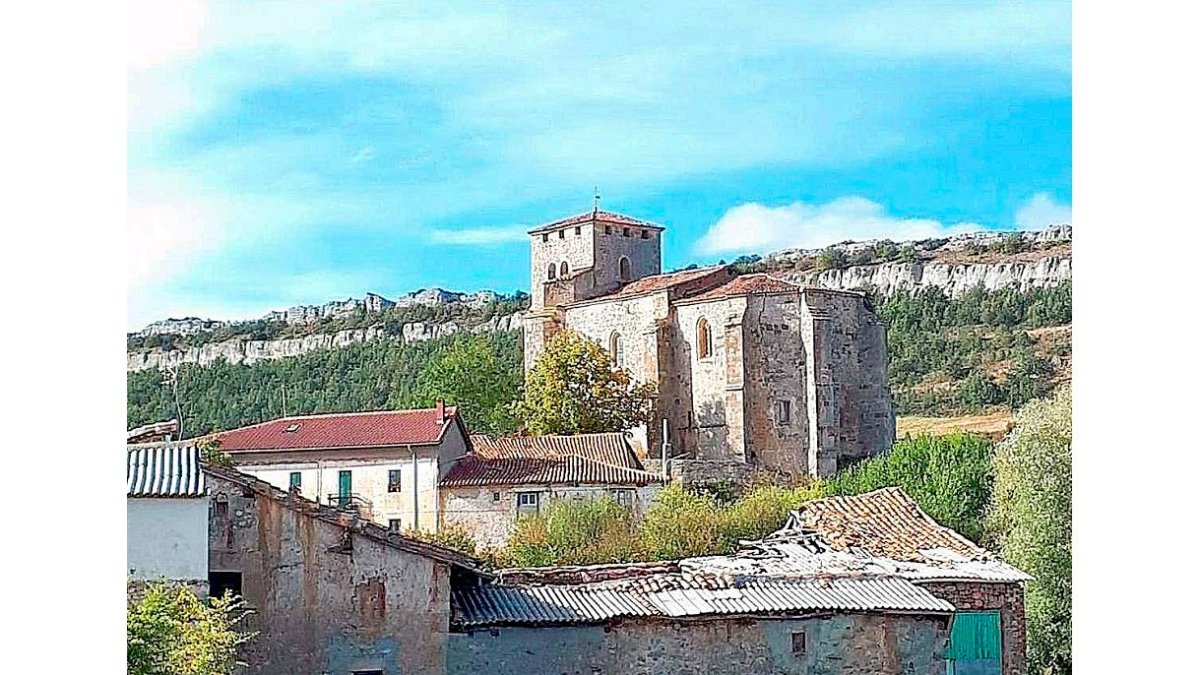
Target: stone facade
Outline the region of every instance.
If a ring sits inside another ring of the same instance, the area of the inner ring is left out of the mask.
[[[1026,625],[1023,584],[1017,583],[992,583],[959,581],[955,582],[928,582],[919,584],[936,596],[952,603],[960,611],[998,610],[1000,617],[1001,641],[1001,664],[1003,675],[1026,675]]]
[[[707,462],[732,460],[794,475],[829,475],[855,461],[885,451],[895,439],[895,420],[886,374],[886,341],[883,326],[861,293],[802,287],[760,274],[737,279],[732,268],[721,266],[659,276],[660,230],[647,237],[623,235],[628,227],[599,220],[555,229],[551,226],[532,231],[533,305],[525,320],[525,365],[531,367],[549,339],[559,330],[572,329],[610,349],[617,363],[639,381],[657,385],[656,420],[666,420],[673,457]],[[650,457],[657,457],[663,440],[661,422],[644,429]],[[549,265],[562,258],[578,275],[549,279]],[[629,280],[619,278],[622,257],[631,261]],[[596,276],[585,284],[579,281],[591,273]]]
[[[948,619],[936,616],[872,614],[829,614],[802,618],[730,617],[670,621],[643,619],[615,620],[603,625],[526,627],[505,627],[450,634],[446,673],[453,675],[477,673],[544,675],[611,673],[652,674],[742,674],[753,673],[823,675],[944,675]]]
[[[387,674],[444,672],[449,614],[451,565],[388,545],[382,529],[367,537],[351,523],[338,524],[325,509],[294,496],[285,496],[260,484],[210,475],[212,506],[209,529],[209,568],[213,578],[235,576],[252,614],[246,628],[260,633],[239,654],[251,673],[289,675],[293,673],[348,673],[375,670]]]

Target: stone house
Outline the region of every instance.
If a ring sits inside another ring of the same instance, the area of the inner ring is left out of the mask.
[[[744,560],[752,560],[756,569],[765,564],[778,572],[806,572],[845,569],[878,570],[897,575],[953,604],[956,609],[948,654],[947,672],[976,675],[1023,675],[1026,670],[1026,630],[1023,583],[1032,578],[949,528],[940,525],[918,507],[915,501],[900,488],[893,487],[855,496],[837,497],[809,502],[792,514],[784,528],[761,541],[748,545],[743,552]],[[828,551],[822,557],[814,554],[814,550]]]
[[[664,482],[662,477],[644,470],[626,436],[620,432],[565,436],[509,437],[471,436],[471,453],[456,461],[439,484],[441,525],[460,525],[472,534],[479,547],[500,547],[505,545],[518,517],[523,514],[539,512],[556,500],[584,500],[606,495],[631,509],[636,517],[643,514]]]
[[[666,439],[678,461],[698,460],[768,468],[794,475],[829,475],[855,461],[888,449],[896,436],[893,409],[887,382],[885,331],[864,294],[802,287],[764,274],[739,275],[726,264],[661,274],[661,226],[613,213],[597,210],[531,229],[531,307],[524,320],[525,365],[530,368],[553,334],[570,328],[600,343],[635,379],[657,385],[656,418],[666,420],[667,439],[657,423],[641,430],[649,448],[660,448]]]
[[[435,532],[439,521],[438,484],[454,461],[469,452],[469,436],[458,409],[440,404],[431,409],[343,413],[287,417],[217,434],[221,450],[229,454],[240,469],[284,490],[296,489],[305,498],[355,511],[363,517],[396,530],[418,529]]]
[[[193,443],[156,443],[127,446],[127,571],[129,581],[134,584],[160,580],[181,582],[201,593],[207,592],[208,576],[208,506],[205,477],[201,469],[199,449]]]
[[[229,590],[242,596],[253,611],[245,628],[259,633],[238,653],[251,673],[269,675],[313,674],[360,675],[439,674],[445,672],[451,588],[477,585],[482,575],[477,561],[452,550],[391,531],[345,510],[320,504],[232,468],[206,466],[212,508],[208,532],[210,577],[213,594]]]

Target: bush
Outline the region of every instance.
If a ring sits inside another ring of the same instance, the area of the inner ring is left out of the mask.
[[[1050,400],[1035,401],[1026,406],[1016,417],[1014,430],[999,446],[994,458],[995,490],[987,520],[989,531],[998,542],[1005,560],[1034,577],[1026,586],[1026,613],[1028,624],[1028,649],[1030,672],[1070,673],[1072,665],[1071,647],[1072,631],[1071,599],[1072,577],[1072,551],[1071,392],[1063,388]]]
[[[616,503],[611,497],[605,496],[600,498],[580,501],[553,501],[545,513],[520,518],[506,550],[500,557],[505,564],[518,567],[541,566],[553,564],[568,565],[629,562],[639,559],[632,515],[629,510]]]
[[[836,269],[845,269],[848,263],[847,257],[844,251],[836,247],[832,246],[820,252],[816,258],[816,268],[821,271]]]
[[[475,541],[471,534],[464,526],[456,524],[441,525],[437,532],[411,529],[405,531],[405,535],[411,537],[446,547],[470,556],[477,556],[477,549]]]
[[[825,488],[819,481],[803,486],[790,488],[776,486],[762,486],[755,488],[722,510],[719,517],[721,538],[720,549],[727,551],[737,550],[740,541],[761,539],[783,527],[790,513],[806,502],[823,497]]]
[[[687,492],[677,484],[673,484],[660,491],[640,527],[640,548],[649,559],[666,560],[725,552],[720,509],[712,498]]]
[[[163,583],[149,584],[127,607],[127,672],[131,675],[231,675],[236,667],[236,647],[254,636],[237,630],[237,625],[246,613],[240,599],[227,594],[224,598],[214,598],[209,605],[202,601],[190,590],[182,585]]]

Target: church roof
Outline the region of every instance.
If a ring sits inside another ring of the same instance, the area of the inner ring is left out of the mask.
[[[719,265],[697,268],[639,278],[627,284],[617,291],[606,297],[613,298],[621,298],[672,289],[707,276],[728,266]]]
[[[632,225],[649,229],[664,230],[662,226],[646,221],[613,212],[601,210],[593,210],[541,225],[529,231],[529,235],[552,231],[562,228],[587,222],[602,222],[623,225]]]
[[[781,292],[792,292],[802,290],[803,286],[763,273],[738,275],[724,284],[687,298],[690,301],[699,301],[754,294],[765,294]]]

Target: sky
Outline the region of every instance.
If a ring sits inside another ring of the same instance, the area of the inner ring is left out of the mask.
[[[414,3],[133,0],[130,6],[128,158],[129,248],[127,323],[131,331],[164,317],[255,318],[270,310],[378,293],[389,298],[432,285],[454,290],[529,290],[529,228],[590,209],[598,188],[603,208],[665,225],[664,270],[797,246],[817,247],[849,239],[930,237],[983,229],[1043,228],[1071,217],[1071,31],[1069,2],[851,2],[454,2]]]

